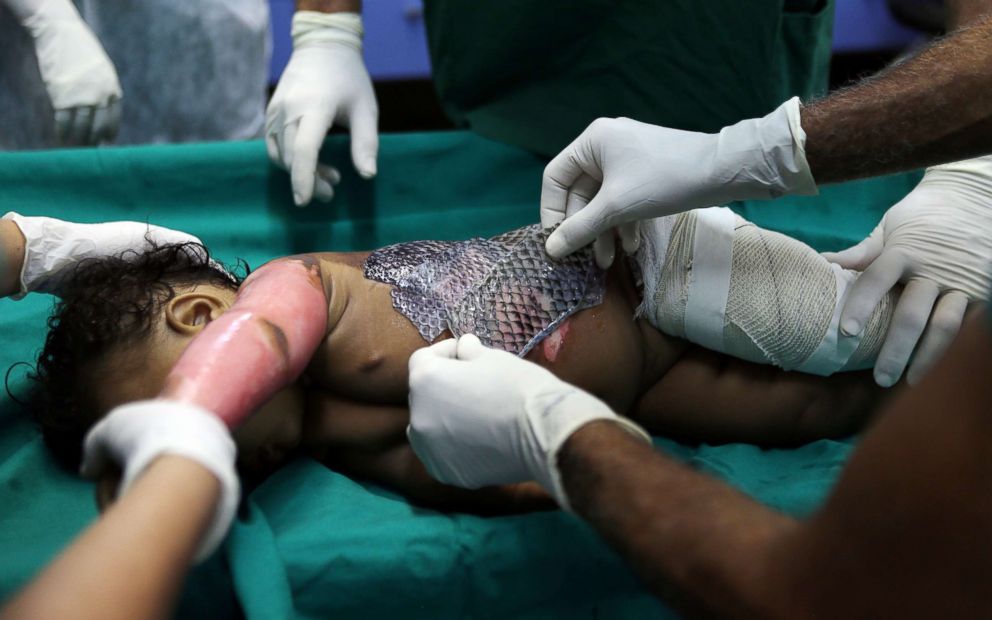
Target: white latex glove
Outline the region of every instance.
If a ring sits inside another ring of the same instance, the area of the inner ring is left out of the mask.
[[[50,98],[55,114],[54,120],[57,139],[62,145],[92,145],[112,141],[116,135],[120,118],[121,88],[115,68],[99,41],[83,20],[70,0],[4,0],[34,40],[40,73]]]
[[[554,497],[563,509],[570,508],[557,467],[557,453],[569,437],[583,426],[597,420],[611,420],[650,444],[649,436],[636,424],[615,414],[606,404],[589,394],[560,380],[547,370],[506,352],[487,348],[472,334],[418,350],[410,358],[410,421],[408,437],[412,447],[431,475],[442,482],[468,488],[535,480]]]
[[[333,186],[341,179],[338,171],[333,167],[318,163],[319,150],[329,129],[335,123],[348,126],[351,132],[351,153],[355,168],[364,179],[376,175],[378,109],[370,77],[362,59],[362,27],[360,15],[353,13],[325,13],[300,10],[294,14],[292,31],[294,50],[267,109],[266,140],[269,158],[276,164],[290,172],[295,204],[299,207],[308,204],[313,197],[326,202],[334,196]]]
[[[26,217],[10,211],[2,219],[14,221],[25,237],[25,255],[20,276],[21,290],[14,298],[20,298],[29,292],[41,292],[57,294],[71,267],[82,260],[117,255],[127,250],[142,251],[150,247],[150,242],[160,245],[192,242],[199,243],[199,238],[182,232],[138,222],[113,222],[97,224],[79,224],[46,217]]]
[[[717,134],[695,133],[646,124],[624,118],[595,120],[582,134],[548,164],[544,172],[541,201],[541,223],[546,229],[562,223],[548,238],[545,249],[553,257],[563,257],[597,239],[597,261],[605,268],[612,259],[612,228],[618,227],[625,248],[629,253],[637,248],[636,222],[696,208],[707,207],[745,199],[771,199],[787,194],[816,194],[816,187],[805,158],[805,134],[800,125],[799,98],[793,98],[763,118],[745,120],[723,129]]]
[[[863,271],[852,287],[841,315],[841,332],[848,335],[859,333],[881,297],[900,281],[906,283],[875,366],[874,376],[878,384],[887,387],[898,381],[913,355],[906,378],[911,384],[919,380],[940,357],[959,330],[969,301],[988,300],[992,270],[992,156],[928,168],[918,187],[887,211],[880,223],[866,240],[842,252],[825,254],[826,258],[846,268]]]
[[[235,515],[240,495],[240,486],[235,467],[236,447],[227,428],[218,417],[196,406],[165,400],[145,400],[116,407],[88,433],[84,445],[84,455],[81,472],[84,477],[97,481],[112,462],[122,466],[123,474],[117,496],[123,495],[157,457],[167,454],[178,455],[195,461],[213,473],[221,484],[221,493],[212,523],[202,538],[195,559],[197,563],[209,557],[223,540]]]

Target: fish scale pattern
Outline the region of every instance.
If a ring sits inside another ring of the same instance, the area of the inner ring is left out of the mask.
[[[410,320],[424,339],[431,342],[447,329],[455,335],[475,334],[485,345],[523,356],[554,330],[568,317],[578,311],[601,303],[605,292],[605,272],[597,266],[591,248],[586,248],[562,260],[552,261],[545,252],[544,245],[548,233],[535,224],[487,239],[479,238],[453,242],[417,241],[388,246],[372,253],[364,263],[365,278],[393,285],[391,295],[394,308]]]

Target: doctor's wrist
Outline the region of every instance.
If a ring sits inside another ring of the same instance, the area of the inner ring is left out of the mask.
[[[571,438],[587,428],[607,424],[622,431],[629,436],[642,443],[651,444],[650,436],[636,423],[615,413],[604,402],[581,390],[574,388],[556,396],[552,401],[545,404],[542,414],[537,419],[540,429],[535,429],[546,447],[545,462],[536,465],[535,478],[556,500],[563,510],[571,511],[570,502],[562,482],[559,461],[562,451]]]
[[[362,4],[361,0],[297,0],[296,5],[297,11],[311,11],[327,13],[344,12],[349,12],[360,13],[362,8]]]
[[[293,15],[291,33],[294,50],[315,46],[344,45],[352,48],[360,52],[362,48],[362,43],[364,32],[360,13],[350,12],[329,12],[300,10]]]

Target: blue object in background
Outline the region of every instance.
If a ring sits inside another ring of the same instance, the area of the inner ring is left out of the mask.
[[[373,80],[430,79],[431,71],[423,19],[423,0],[374,0],[363,4],[363,16],[365,31],[364,56]],[[836,17],[834,30],[833,51],[837,53],[850,53],[903,50],[924,40],[924,35],[900,24],[893,18],[884,0],[836,0]],[[274,85],[288,61],[292,48],[290,25],[295,6],[294,0],[269,0],[271,8],[271,25],[273,37],[273,51],[270,68],[270,83]]]
[[[889,10],[886,0],[836,0],[836,13],[832,48],[835,53],[850,53],[884,51],[899,51],[918,44],[926,39],[927,35],[898,23]]]
[[[423,19],[423,4],[421,0],[375,0],[363,3],[363,17],[365,36],[363,49],[366,64],[373,80],[430,79],[431,71]],[[271,9],[271,23],[273,50],[270,67],[270,84],[275,84],[289,60],[292,49],[290,32],[292,15],[295,9],[295,0],[269,0]]]

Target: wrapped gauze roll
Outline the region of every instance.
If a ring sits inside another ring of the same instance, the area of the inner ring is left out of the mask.
[[[828,375],[838,371],[872,368],[881,346],[899,293],[889,292],[875,309],[862,334],[853,337],[841,336],[838,325],[842,304],[857,273],[827,262],[819,253],[798,240],[753,225],[726,208],[708,208],[643,222],[640,229],[641,245],[634,258],[640,268],[644,286],[643,303],[637,311],[662,332],[738,358],[819,375]]]

